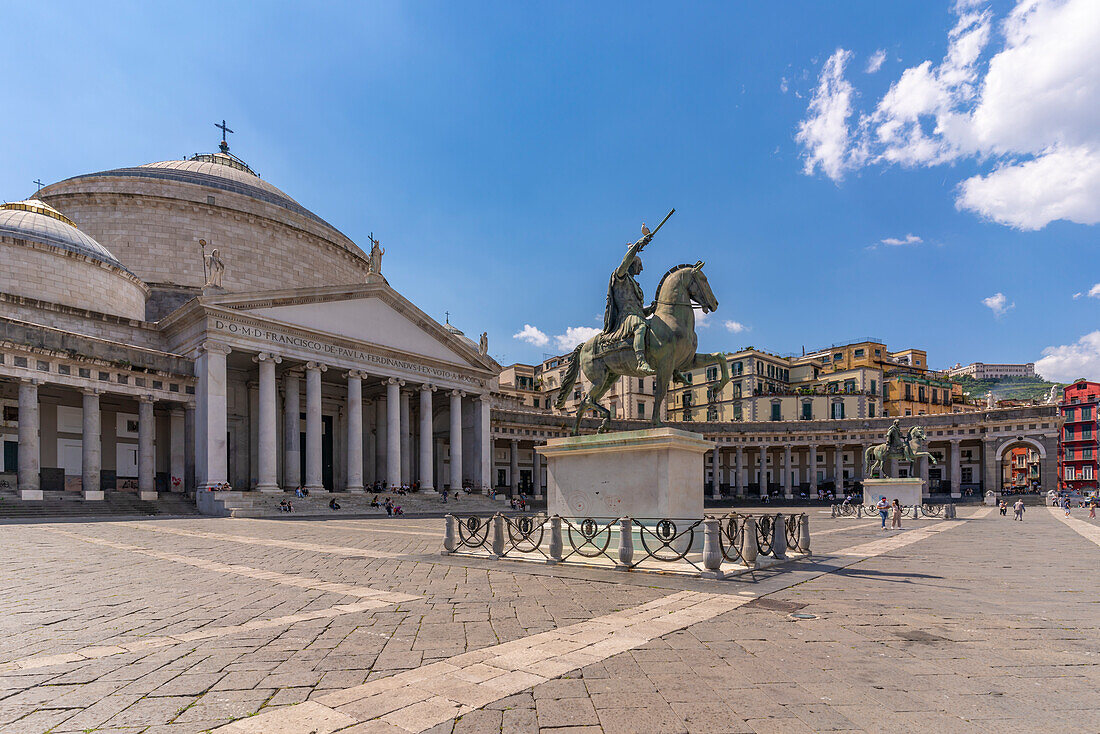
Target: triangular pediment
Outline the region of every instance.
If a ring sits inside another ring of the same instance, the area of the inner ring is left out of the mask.
[[[476,343],[452,333],[425,314],[382,281],[362,285],[270,291],[228,295],[208,300],[213,304],[298,327],[459,366],[494,372],[500,368],[489,356],[479,354]]]

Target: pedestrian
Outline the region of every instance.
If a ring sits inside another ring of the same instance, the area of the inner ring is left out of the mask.
[[[881,521],[881,530],[887,530],[886,523],[887,517],[889,510],[889,505],[885,497],[886,496],[881,496],[877,506]]]
[[[1096,497],[1092,497],[1089,502],[1089,513],[1088,517],[1091,519],[1095,519],[1096,515],[1096,511],[1097,503]]]
[[[894,497],[892,504],[892,508],[891,529],[895,528],[902,529],[901,521],[902,513],[902,508],[898,499]]]
[[[1007,516],[1007,501],[1002,499],[999,505],[999,508],[1001,516]]]
[[[1064,513],[1066,517],[1071,517],[1071,505],[1070,500],[1067,496],[1063,501],[1063,505]]]
[[[1025,507],[1022,498],[1017,500],[1013,507],[1014,513],[1014,520],[1022,521]]]

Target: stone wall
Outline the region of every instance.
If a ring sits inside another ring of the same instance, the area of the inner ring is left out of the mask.
[[[139,320],[144,320],[146,291],[142,284],[113,266],[103,264],[81,255],[56,247],[3,237],[0,241],[0,292],[52,302],[68,306]]]
[[[72,179],[48,186],[39,193],[40,198],[64,213],[144,281],[201,288],[206,281],[199,238],[207,240],[209,249],[218,248],[225,265],[223,286],[230,291],[247,291],[363,282],[368,265],[364,255],[348,238],[314,220],[284,208],[240,194],[183,182],[104,176]]]

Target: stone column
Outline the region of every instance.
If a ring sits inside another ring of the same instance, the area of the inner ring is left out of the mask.
[[[433,398],[432,394],[436,388],[429,384],[423,384],[419,390],[419,475],[421,491],[431,492],[434,488],[433,447]]]
[[[322,452],[322,396],[321,377],[323,372],[327,371],[327,366],[318,362],[307,362],[306,368],[306,473],[304,486],[310,493],[323,493],[325,489],[323,483]]]
[[[759,495],[762,497],[768,494],[767,469],[767,457],[768,447],[762,444],[759,448]]]
[[[277,448],[277,413],[278,409],[275,368],[282,361],[280,357],[266,352],[262,352],[252,358],[259,368],[257,458],[258,462],[257,487],[261,492],[276,493],[280,491],[278,483]]]
[[[483,394],[477,397],[477,403],[479,407],[478,422],[480,461],[479,481],[482,493],[488,495],[493,483],[492,475],[493,463],[491,424],[491,395]],[[541,496],[541,492],[537,481],[535,481],[535,491],[537,496]]]
[[[387,461],[387,483],[390,488],[400,486],[401,482],[402,463],[401,450],[402,446],[401,405],[400,388],[406,383],[396,378],[390,378],[386,380],[387,392],[387,443],[386,447]]]
[[[746,489],[746,476],[744,451],[742,446],[738,445],[735,451],[736,475],[736,495],[739,497],[744,497]]]
[[[808,459],[808,471],[809,475],[808,480],[809,485],[808,489],[808,493],[811,498],[816,497],[818,487],[817,482],[817,446],[811,443],[808,447],[809,456]]]
[[[195,491],[196,455],[196,409],[194,405],[187,405],[184,410],[184,464],[183,489],[190,494]]]
[[[541,499],[544,497],[543,469],[545,460],[545,457],[534,451],[535,478],[534,485],[534,498]]]
[[[865,471],[864,458],[866,445],[860,444],[857,448],[857,452],[854,458],[854,475],[855,479],[861,482],[865,479]]]
[[[284,488],[290,490],[296,489],[302,484],[301,469],[301,433],[300,378],[296,372],[287,372],[284,377]]]
[[[1000,495],[1002,481],[1002,472],[995,455],[996,447],[996,439],[983,438],[982,445],[983,485],[981,491],[982,497],[987,491],[991,490]]]
[[[783,471],[783,483],[784,495],[786,499],[793,499],[793,489],[791,483],[791,470],[792,448],[789,443],[784,446]]]
[[[834,481],[834,492],[838,500],[841,499],[844,493],[843,484],[844,486],[843,469],[843,444],[837,444],[834,448],[834,470],[835,474]]]
[[[174,408],[170,410],[169,427],[169,473],[168,488],[170,492],[179,493],[184,492],[185,458],[185,417],[184,410],[180,408]],[[179,484],[175,483],[178,478]]]
[[[716,446],[711,453],[711,467],[712,471],[711,486],[711,493],[712,499],[721,499],[720,482],[720,458],[719,453],[720,449]]]
[[[407,485],[411,484],[411,459],[412,455],[411,444],[411,433],[412,429],[411,422],[411,403],[410,392],[406,390],[400,390],[400,419],[401,423],[400,442],[401,459],[400,463],[401,471],[401,483]]]
[[[458,390],[453,390],[449,393],[450,397],[450,486],[453,492],[462,488],[462,399],[466,393]]]
[[[950,471],[951,493],[952,498],[962,498],[961,485],[961,439],[950,439]]]
[[[389,479],[388,450],[389,441],[388,436],[388,400],[384,397],[379,397],[375,402],[375,466],[376,480],[387,484]]]
[[[155,427],[153,398],[149,395],[144,395],[139,397],[139,429],[138,452],[138,486],[140,499],[148,501],[159,499],[155,484],[155,460],[154,437]]]
[[[196,361],[197,384],[196,389],[196,492],[213,489],[227,482],[227,468],[226,357],[231,351],[230,346],[214,341],[206,341],[200,348]]]
[[[519,491],[519,462],[518,458],[519,454],[518,440],[513,438],[510,442],[510,466],[509,481],[512,497],[517,496]]]
[[[40,423],[38,395],[39,379],[20,379],[18,398],[19,415],[18,426],[18,449],[17,484],[22,500],[42,500],[43,496],[40,484],[40,445],[39,441]]]
[[[347,464],[347,491],[351,493],[364,493],[363,476],[363,418],[362,379],[366,376],[362,372],[351,370],[346,373],[347,387],[346,407],[347,415],[347,446],[346,450]]]
[[[83,389],[82,436],[82,493],[85,501],[102,501],[105,496],[101,486],[101,418],[99,389]],[[177,412],[182,416],[182,410],[173,412],[173,422]]]

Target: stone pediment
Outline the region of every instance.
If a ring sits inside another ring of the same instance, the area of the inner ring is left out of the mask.
[[[372,278],[372,282],[358,285],[241,293],[202,299],[208,304],[249,313],[255,316],[413,355],[417,355],[459,366],[497,373],[500,365],[486,355],[479,355],[476,343],[451,333],[394,290],[380,278]]]

